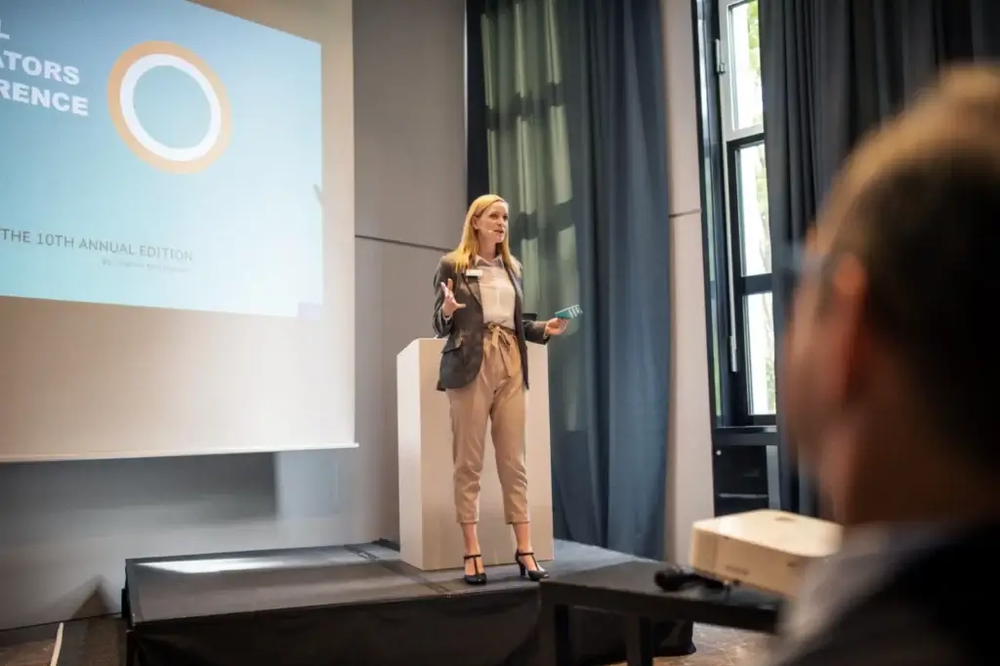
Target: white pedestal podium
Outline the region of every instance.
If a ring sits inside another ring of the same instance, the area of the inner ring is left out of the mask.
[[[445,393],[436,390],[441,353],[445,339],[416,339],[397,355],[398,452],[400,537],[401,559],[416,568],[427,571],[463,567],[463,544],[454,506],[452,444],[449,404]],[[528,354],[530,389],[527,395],[526,460],[533,547],[538,561],[551,560],[553,556],[553,535],[547,350],[544,346],[528,343]],[[513,563],[515,545],[510,527],[505,524],[500,490],[490,434],[488,430],[481,492],[479,533],[484,566]]]

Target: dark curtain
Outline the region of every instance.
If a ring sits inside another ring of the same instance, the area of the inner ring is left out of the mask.
[[[835,173],[861,136],[897,111],[920,89],[930,83],[940,68],[954,62],[995,57],[1000,53],[1000,3],[995,0],[760,0],[761,60],[772,254],[776,266],[789,266],[792,252],[802,244]],[[816,516],[819,512],[815,491],[789,458],[783,445],[780,464],[782,508]],[[777,342],[779,347],[795,280],[791,272],[774,271],[774,308]]]
[[[563,338],[549,344],[553,501],[557,537],[658,559],[664,551],[670,335],[670,262],[664,84],[659,0],[486,0],[482,21],[490,187],[511,203],[514,250],[524,264],[526,308],[547,319],[557,309],[579,302],[584,312]]]
[[[483,17],[487,0],[466,0],[466,147],[467,151],[466,164],[467,206],[471,204],[479,195],[489,191],[488,124],[484,70]]]

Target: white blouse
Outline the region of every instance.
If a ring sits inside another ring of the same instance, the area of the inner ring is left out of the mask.
[[[493,262],[489,262],[481,257],[477,257],[476,267],[484,271],[479,281],[485,323],[499,325],[515,331],[515,316],[516,294],[513,282],[503,263],[502,257],[498,256]]]

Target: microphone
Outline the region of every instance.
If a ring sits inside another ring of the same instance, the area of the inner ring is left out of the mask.
[[[725,584],[720,581],[703,576],[687,568],[669,564],[664,568],[657,571],[654,576],[654,582],[660,589],[666,592],[676,592],[698,586],[714,590],[725,589]]]

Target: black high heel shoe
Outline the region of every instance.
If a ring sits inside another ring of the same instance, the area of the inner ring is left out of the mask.
[[[541,568],[534,556],[533,551],[523,552],[517,550],[515,553],[515,560],[519,567],[521,578],[526,577],[534,583],[549,577],[548,572]],[[521,560],[527,557],[531,557],[537,569],[529,570]]]
[[[466,584],[473,586],[479,586],[487,584],[487,576],[484,570],[480,570],[482,565],[481,558],[481,554],[463,555],[463,564],[470,560],[475,560],[475,565],[476,573],[472,574],[464,574],[463,579]]]

